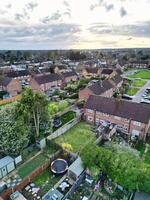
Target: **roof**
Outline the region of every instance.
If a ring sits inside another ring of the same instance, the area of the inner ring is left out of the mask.
[[[118,73],[117,75],[112,78],[111,78],[116,85],[122,81],[123,79]]]
[[[28,200],[18,191],[14,192],[14,193],[10,195],[11,200]]]
[[[57,196],[57,200],[62,200],[64,196],[62,193],[61,193],[56,189],[53,188],[45,194],[42,198],[42,200],[50,200],[54,199],[54,196]]]
[[[61,74],[65,77],[77,76],[77,73],[74,71],[68,71],[70,72],[65,72]]]
[[[0,168],[2,168],[12,162],[14,162],[14,159],[12,157],[8,156],[5,157],[1,159],[0,160]]]
[[[105,74],[108,75],[106,74],[110,75],[113,71],[113,69],[103,69],[101,73],[101,74]]]
[[[108,98],[100,96],[97,96],[91,95],[88,100],[85,107],[88,109],[90,109],[98,111],[104,113],[110,114],[114,116],[118,116],[123,118],[130,119],[140,122],[144,123],[148,123],[150,119],[150,106],[138,103],[126,101],[124,100],[117,100],[113,98]]]
[[[78,176],[79,176],[84,170],[81,158],[79,157],[69,166],[68,170],[73,172],[74,173]]]
[[[98,81],[95,83],[87,87],[94,93],[94,94],[99,95],[112,88],[113,87],[111,83],[107,80],[103,80],[105,81]]]
[[[58,70],[66,69],[68,68],[64,65],[54,65],[54,68],[58,67],[60,69]]]
[[[0,85],[5,86],[6,86],[11,82],[12,78],[1,76],[0,79]]]
[[[143,192],[136,192],[133,200],[150,200],[150,194]]]
[[[18,77],[31,75],[30,74],[28,70],[21,70],[19,71],[12,71],[7,73],[6,75],[9,77],[13,78]]]
[[[38,84],[43,84],[55,81],[62,80],[61,76],[58,74],[50,74],[46,75],[43,75],[35,77],[35,79]]]
[[[97,75],[98,71],[98,68],[94,67],[96,68],[91,68],[93,67],[89,68],[91,67],[87,68],[86,67],[86,71],[89,73],[96,73]]]

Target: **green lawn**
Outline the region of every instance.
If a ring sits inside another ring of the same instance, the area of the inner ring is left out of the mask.
[[[144,142],[142,141],[140,141],[136,147],[137,150],[140,151],[140,155],[143,156],[146,146]]]
[[[134,80],[133,85],[135,87],[143,87],[147,82],[144,80],[139,80],[141,79],[138,80]]]
[[[78,152],[85,145],[95,140],[96,138],[95,134],[92,132],[91,127],[90,125],[84,122],[80,122],[80,123],[76,125],[64,134],[56,139],[55,138],[55,142],[59,144],[60,146],[63,143],[67,143],[71,144],[74,152]]]
[[[46,156],[45,156],[41,154],[39,154],[39,155],[30,161],[25,164],[19,168],[18,173],[22,179],[26,177],[33,172],[39,167],[46,161]]]
[[[150,70],[139,70],[139,71],[133,74],[128,76],[130,78],[139,78],[146,79],[150,79]]]
[[[62,115],[61,116],[61,122],[62,122],[61,126],[65,125],[66,123],[74,119],[76,115],[76,113],[74,111],[70,111]],[[55,131],[59,128],[61,127],[55,128],[54,126],[53,131]]]
[[[132,87],[134,88],[129,88],[126,94],[130,96],[134,96],[137,92],[139,89],[137,88]]]
[[[145,157],[145,163],[150,164],[150,149],[149,149],[146,154]]]
[[[48,168],[38,175],[31,181],[34,183],[35,183],[36,187],[40,187],[41,189],[42,195],[46,194],[60,179],[61,177],[59,176],[53,177],[49,167]]]

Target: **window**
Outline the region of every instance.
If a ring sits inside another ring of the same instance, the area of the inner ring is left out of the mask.
[[[120,117],[116,116],[114,116],[114,119],[119,120],[120,120]]]
[[[141,123],[136,121],[135,122],[134,120],[133,125],[137,126],[141,126]]]

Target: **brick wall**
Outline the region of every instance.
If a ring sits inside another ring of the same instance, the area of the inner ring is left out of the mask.
[[[138,125],[136,125],[136,122],[132,120],[119,117],[119,119],[117,116],[109,115],[105,114],[107,113],[96,112],[96,115],[94,111],[86,109],[85,112],[85,117],[88,122],[92,123],[99,122],[101,120],[105,120],[123,127],[125,132],[128,133],[129,131],[130,135],[134,129],[135,130],[139,131],[140,135],[141,140],[142,139],[145,139],[148,128],[149,126],[150,128],[150,122],[147,124],[141,123]]]
[[[9,94],[13,97],[17,95],[19,94],[17,93],[20,93],[22,89],[21,86],[20,82],[18,80],[14,79],[12,79],[12,81],[7,85],[6,89]]]
[[[32,179],[42,172],[49,166],[51,161],[50,160],[50,159],[47,161],[40,167],[32,173],[26,178],[23,180],[22,180],[20,184],[13,188],[8,189],[6,190],[2,193],[0,198],[2,198],[2,200],[8,200],[10,195],[11,194],[16,191],[22,188],[28,184]]]

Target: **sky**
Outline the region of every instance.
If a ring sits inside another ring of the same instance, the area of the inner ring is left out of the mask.
[[[150,47],[150,0],[0,0],[0,49],[5,50],[9,49],[13,50],[18,49],[61,49],[89,49],[112,48],[121,48],[144,47]]]

